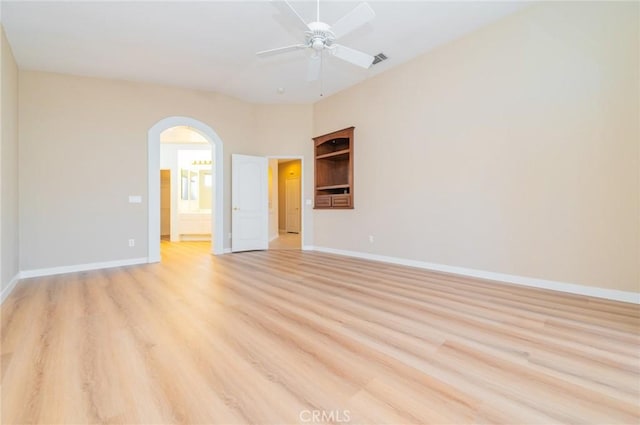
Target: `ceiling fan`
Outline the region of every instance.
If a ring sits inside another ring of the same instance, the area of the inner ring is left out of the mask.
[[[341,18],[332,26],[320,21],[320,0],[317,1],[316,14],[316,21],[307,23],[286,0],[272,2],[272,4],[291,19],[304,33],[305,38],[303,43],[257,52],[258,57],[264,57],[299,50],[309,49],[314,52],[309,61],[307,80],[314,81],[319,79],[322,67],[322,53],[326,51],[338,58],[363,68],[370,68],[375,58],[371,55],[334,42],[335,40],[351,32],[365,24],[375,17],[375,13],[366,1],[361,3],[350,12]]]

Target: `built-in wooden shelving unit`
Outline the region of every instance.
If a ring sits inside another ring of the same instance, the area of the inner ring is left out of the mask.
[[[353,209],[353,152],[354,126],[344,129],[314,138],[315,172],[315,209]]]

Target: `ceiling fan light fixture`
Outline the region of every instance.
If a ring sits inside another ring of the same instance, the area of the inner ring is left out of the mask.
[[[323,50],[325,46],[325,42],[323,39],[319,38],[314,38],[311,42],[311,46],[315,51],[319,51]]]
[[[375,17],[375,11],[366,3],[360,3],[357,7],[337,21],[333,27],[324,22],[320,21],[320,0],[317,1],[317,12],[316,21],[307,23],[286,0],[278,1],[273,1],[279,10],[293,18],[297,26],[303,29],[305,37],[304,44],[300,44],[262,51],[256,54],[262,57],[303,49],[310,49],[313,53],[308,75],[316,79],[320,74],[321,68],[312,60],[321,55],[325,49],[330,50],[335,57],[363,68],[369,68],[375,59],[372,55],[335,43],[336,39],[351,32],[367,23]]]

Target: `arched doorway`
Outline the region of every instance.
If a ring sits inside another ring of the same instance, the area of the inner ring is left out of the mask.
[[[214,168],[215,178],[215,203],[211,226],[213,231],[212,246],[212,253],[217,255],[224,253],[223,240],[224,231],[223,226],[223,142],[211,127],[197,120],[187,117],[174,116],[163,119],[148,130],[148,262],[160,262],[160,256],[160,136],[163,131],[176,126],[186,126],[202,135],[212,146],[217,163]]]

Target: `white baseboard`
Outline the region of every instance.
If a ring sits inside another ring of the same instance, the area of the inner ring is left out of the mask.
[[[486,271],[439,264],[388,256],[309,245],[304,245],[301,250],[308,251],[316,251],[370,260],[413,267],[491,280],[494,281],[544,289],[638,304],[640,304],[640,293],[587,286],[575,284]],[[12,278],[8,285],[0,294],[0,304],[7,298],[20,279],[84,271],[149,263],[148,257],[140,258],[66,266],[28,270],[23,271]],[[231,253],[231,248],[224,248],[223,253]]]
[[[1,305],[10,294],[13,290],[17,284],[21,277],[21,273],[17,273],[9,282],[7,286],[4,288],[0,294],[0,303]]]
[[[312,248],[316,251],[389,263],[467,276],[491,280],[493,281],[545,289],[612,300],[640,304],[640,293],[601,288],[575,284],[493,272],[438,264],[407,259],[360,252],[316,246]]]
[[[77,265],[48,268],[28,270],[23,271],[19,274],[21,279],[34,277],[47,276],[68,273],[86,271],[109,268],[142,264],[145,264],[149,262],[147,257],[103,262],[81,264]]]
[[[224,248],[223,253],[223,254],[227,254],[232,252],[231,248]]]

